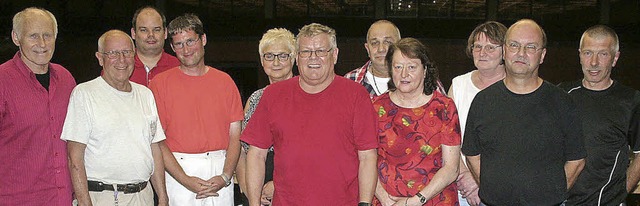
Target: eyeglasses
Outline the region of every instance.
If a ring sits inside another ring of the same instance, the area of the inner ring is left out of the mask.
[[[180,49],[184,48],[185,44],[188,47],[194,46],[196,42],[198,42],[200,39],[200,37],[196,38],[198,39],[189,39],[184,42],[172,43],[174,49]]]
[[[273,61],[277,58],[280,61],[288,61],[291,56],[291,54],[284,53],[278,54],[268,53],[264,53],[263,56],[264,60],[269,61]]]
[[[134,57],[135,53],[133,50],[122,50],[118,51],[114,50],[115,51],[101,52],[101,53],[110,59],[116,59],[122,55],[127,58],[131,58]]]
[[[298,51],[299,57],[303,58],[307,58],[311,57],[312,53],[316,53],[314,54],[318,57],[324,57],[328,55],[332,50],[334,48],[327,50],[317,50],[313,51],[309,50]]]
[[[481,45],[473,44],[471,47],[472,51],[475,52],[480,52],[484,47],[484,51],[488,53],[493,53],[498,48],[503,46],[499,45],[494,45],[488,44],[483,46]]]
[[[524,45],[524,46],[517,42],[511,42],[507,44],[507,47],[508,51],[512,53],[516,53],[520,51],[520,48],[524,47],[524,49],[525,53],[529,54],[533,54],[542,49],[544,48],[533,44]]]

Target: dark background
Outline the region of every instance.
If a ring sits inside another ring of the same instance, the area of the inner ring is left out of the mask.
[[[509,25],[521,18],[530,18],[535,20],[546,30],[549,41],[545,60],[540,69],[540,74],[544,79],[554,83],[582,78],[577,50],[580,36],[585,29],[599,23],[606,24],[615,29],[620,37],[621,55],[613,74],[614,79],[640,90],[639,72],[640,54],[640,0],[496,0],[446,0],[270,0],[249,1],[244,0],[1,0],[0,6],[0,63],[10,59],[18,49],[10,39],[12,15],[25,8],[34,6],[48,9],[57,16],[59,31],[53,62],[61,64],[71,72],[79,84],[99,76],[100,68],[94,55],[97,48],[97,37],[109,29],[119,29],[129,33],[131,26],[131,18],[136,9],[145,5],[155,5],[165,12],[168,21],[185,13],[195,13],[202,19],[209,42],[206,46],[206,64],[220,69],[228,73],[234,78],[244,100],[255,90],[266,85],[268,81],[260,65],[257,48],[259,39],[266,30],[276,27],[286,28],[295,33],[304,25],[313,22],[321,23],[336,29],[338,44],[340,50],[336,73],[341,75],[364,64],[368,59],[363,45],[368,26],[377,19],[388,19],[397,24],[403,37],[416,37],[430,47],[439,69],[442,82],[448,87],[453,77],[463,74],[473,69],[473,62],[464,52],[467,37],[476,25],[490,19]],[[173,53],[167,43],[166,52]]]

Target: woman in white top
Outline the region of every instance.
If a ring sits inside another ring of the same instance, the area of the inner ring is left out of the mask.
[[[505,77],[505,71],[503,59],[503,52],[504,38],[507,28],[500,22],[489,21],[477,26],[472,32],[468,39],[466,50],[467,55],[473,58],[474,65],[476,69],[465,74],[456,77],[452,80],[452,84],[448,92],[448,96],[453,99],[458,110],[463,141],[466,121],[470,106],[476,94],[483,89],[501,80]],[[457,181],[459,201],[461,206],[470,205],[482,205],[478,195],[478,185],[466,165],[466,161],[460,161],[460,170]]]

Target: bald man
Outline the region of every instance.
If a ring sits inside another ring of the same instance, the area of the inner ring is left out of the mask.
[[[513,24],[507,31],[503,48],[506,71],[505,79],[494,84],[479,92],[472,102],[467,120],[462,151],[466,156],[470,170],[480,185],[479,195],[484,204],[491,205],[560,205],[567,197],[567,193],[583,168],[585,155],[581,125],[576,112],[576,106],[568,94],[538,76],[539,65],[543,63],[546,52],[546,36],[543,29],[534,21],[525,19]]]
[[[149,184],[150,180],[158,196],[159,205],[168,205],[165,185],[163,160],[158,143],[164,140],[165,136],[159,119],[153,95],[149,89],[139,84],[130,82],[129,78],[133,69],[135,51],[132,40],[127,33],[117,30],[112,30],[103,34],[98,41],[98,50],[95,55],[103,69],[102,75],[91,81],[78,85],[72,93],[61,139],[67,141],[73,187],[79,205],[154,205],[153,192]]]

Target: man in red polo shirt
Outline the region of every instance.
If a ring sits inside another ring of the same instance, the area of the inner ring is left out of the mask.
[[[135,40],[136,52],[134,70],[129,80],[147,87],[151,79],[160,73],[180,65],[179,59],[163,51],[165,40],[167,39],[166,18],[162,13],[152,6],[148,6],[138,9],[135,13],[132,20],[131,36]]]

